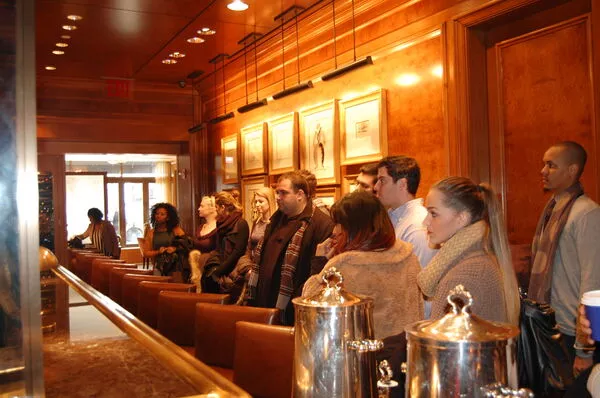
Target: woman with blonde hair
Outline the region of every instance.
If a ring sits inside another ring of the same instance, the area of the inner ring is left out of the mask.
[[[500,205],[492,188],[487,184],[475,184],[472,180],[462,177],[449,177],[438,182],[430,190],[427,196],[426,203],[428,214],[424,221],[427,231],[430,246],[441,246],[440,250],[419,274],[417,280],[422,292],[432,303],[431,319],[439,318],[446,312],[448,291],[461,283],[472,294],[474,303],[471,308],[473,313],[485,319],[518,324],[520,304],[516,277],[512,264],[507,235]]]
[[[277,210],[277,206],[273,189],[269,187],[262,187],[254,192],[252,203],[253,205],[253,222],[248,245],[248,252],[254,250],[258,243],[263,237],[267,226],[273,213]]]
[[[211,252],[216,251],[217,237],[217,215],[216,204],[214,196],[203,196],[198,210],[198,214],[200,218],[200,224],[197,229],[196,234],[193,241],[194,245],[194,249],[189,253],[189,260],[191,271],[191,275],[190,282],[197,285],[197,291],[201,292],[202,288],[200,282],[202,275],[202,270],[206,261],[209,257]]]

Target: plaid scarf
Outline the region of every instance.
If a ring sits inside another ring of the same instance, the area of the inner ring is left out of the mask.
[[[311,218],[302,221],[300,227],[295,233],[287,246],[281,271],[281,275],[279,291],[276,307],[281,310],[283,314],[291,298],[294,291],[294,276],[304,234],[315,211],[315,207],[312,208]],[[246,293],[248,301],[256,298],[259,277],[260,263],[264,241],[263,237],[259,242],[253,254],[254,260],[250,274]]]
[[[531,275],[528,292],[528,297],[533,300],[550,304],[553,266],[554,257],[559,243],[559,239],[568,218],[571,209],[576,199],[584,193],[582,185],[578,182],[567,189],[564,194],[559,197],[553,196],[546,206],[543,214],[538,223],[532,245],[532,262]]]

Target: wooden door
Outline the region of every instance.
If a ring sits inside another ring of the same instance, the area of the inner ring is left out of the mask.
[[[488,45],[486,54],[488,91],[490,150],[490,175],[493,185],[502,192],[509,236],[512,245],[531,243],[537,221],[548,197],[542,190],[540,171],[542,167],[542,156],[547,148],[560,141],[573,140],[584,146],[588,153],[588,161],[583,177],[583,182],[586,192],[596,200],[598,193],[597,165],[596,161],[591,66],[592,58],[589,14],[539,27],[541,18],[537,18],[538,26],[535,30]]]

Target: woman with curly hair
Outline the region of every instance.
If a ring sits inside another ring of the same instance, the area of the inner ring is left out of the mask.
[[[151,209],[150,223],[151,227],[146,238],[147,243],[143,251],[144,257],[154,258],[155,265],[162,275],[168,275],[174,272],[180,259],[177,251],[182,248],[179,242],[185,237],[185,233],[179,225],[180,220],[176,208],[169,203],[157,203]]]

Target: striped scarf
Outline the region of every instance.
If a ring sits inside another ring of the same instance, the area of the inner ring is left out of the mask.
[[[571,209],[576,199],[584,193],[583,188],[579,182],[577,182],[567,189],[559,198],[553,197],[546,206],[543,214],[538,223],[532,245],[532,263],[531,274],[528,292],[528,297],[539,302],[550,303],[553,266],[554,257],[559,243],[559,239],[568,218]]]
[[[284,257],[284,262],[281,269],[281,277],[278,297],[275,307],[281,310],[283,314],[294,292],[294,276],[296,271],[296,267],[300,252],[302,242],[305,231],[309,224],[310,219],[301,221],[301,227],[296,231],[286,249]],[[248,283],[248,287],[246,292],[248,301],[256,298],[258,283],[259,279],[260,263],[264,241],[264,237],[259,242],[253,254],[254,260]],[[315,208],[313,206],[313,211],[311,218],[314,213]]]

